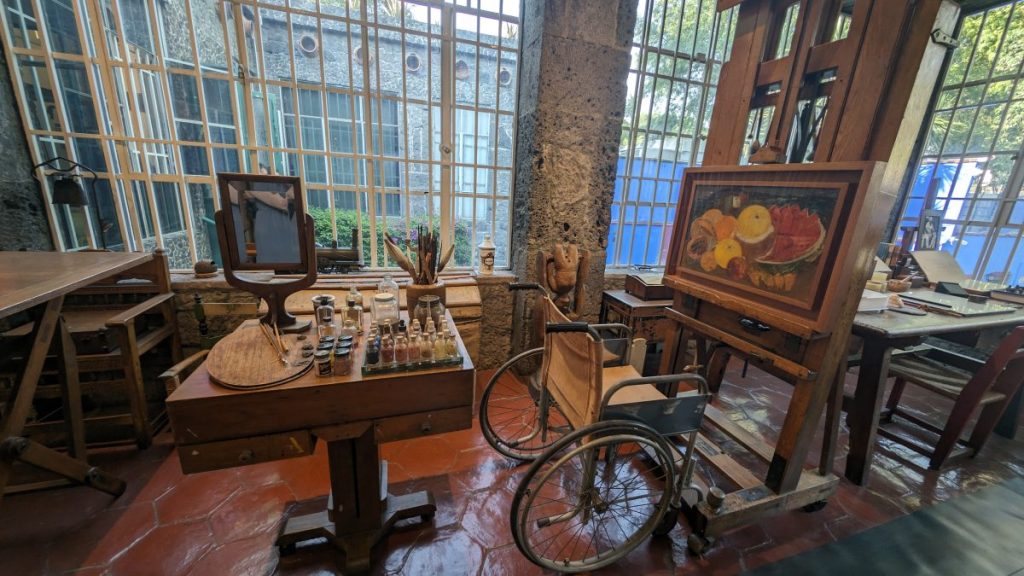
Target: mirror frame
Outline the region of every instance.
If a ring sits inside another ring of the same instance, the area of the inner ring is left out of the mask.
[[[218,173],[217,177],[221,204],[221,210],[224,214],[224,222],[226,237],[222,243],[226,249],[224,255],[227,259],[227,263],[233,270],[246,271],[262,271],[271,270],[279,274],[305,274],[309,267],[316,264],[309,261],[308,235],[305,231],[305,200],[300,177],[239,173]],[[230,184],[239,181],[249,183],[259,183],[290,184],[293,188],[295,194],[296,234],[298,241],[299,262],[250,263],[242,261],[237,242],[236,222],[230,210]]]

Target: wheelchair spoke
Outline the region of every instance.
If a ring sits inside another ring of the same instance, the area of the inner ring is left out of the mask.
[[[513,507],[513,526],[516,543],[532,561],[548,568],[571,572],[592,570],[613,562],[630,551],[652,531],[667,509],[672,490],[672,460],[662,440],[652,430],[649,437],[636,433],[640,425],[620,425],[623,434],[593,434],[587,429],[575,432],[552,446],[524,477]],[[648,465],[647,458],[650,453],[656,459],[655,466]]]
[[[540,388],[539,368],[540,350],[531,354],[521,355],[501,367],[492,378],[482,396],[479,413],[482,431],[489,444],[503,455],[523,460],[531,460],[564,435],[571,431],[571,427],[552,402],[543,402]]]

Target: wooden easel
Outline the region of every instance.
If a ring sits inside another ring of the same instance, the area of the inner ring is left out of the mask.
[[[707,541],[726,530],[752,522],[770,513],[823,503],[836,489],[839,479],[831,472],[841,395],[835,383],[845,361],[850,330],[863,287],[870,274],[874,252],[894,198],[880,189],[885,167],[879,163],[848,163],[844,164],[704,168],[687,171],[683,184],[677,230],[673,235],[664,282],[676,292],[666,315],[675,327],[666,340],[661,373],[676,373],[694,364],[703,366],[712,391],[717,389],[730,356],[739,357],[794,386],[784,425],[774,446],[742,428],[713,406],[707,408],[705,422],[753,454],[767,467],[763,474],[750,469],[703,433],[695,446],[701,458],[738,488],[731,492],[710,491],[706,501],[691,503],[687,513],[696,534]],[[850,183],[845,204],[837,205],[830,225],[838,228],[823,242],[821,287],[813,289],[815,307],[804,309],[757,296],[757,291],[725,277],[717,284],[715,276],[704,280],[686,268],[686,235],[694,218],[689,209],[697,184],[727,182],[722,186],[756,186],[775,181],[793,182],[794,190],[816,178],[826,178],[829,186]],[[811,443],[829,398],[826,437],[817,469],[803,468]],[[697,359],[687,358],[687,342],[692,339],[698,340]]]

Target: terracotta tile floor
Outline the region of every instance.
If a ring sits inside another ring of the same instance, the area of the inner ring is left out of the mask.
[[[0,575],[25,576],[49,574],[130,575],[296,575],[331,574],[337,569],[334,551],[323,545],[311,545],[281,559],[272,544],[285,503],[328,492],[326,453],[321,448],[313,457],[185,476],[166,432],[147,451],[123,450],[94,454],[93,462],[128,480],[128,491],[116,500],[82,486],[6,497],[0,505]],[[726,533],[702,559],[688,555],[685,545],[687,528],[678,526],[667,538],[651,539],[606,573],[635,574],[737,573],[837,540],[925,506],[1024,473],[1024,442],[993,437],[981,457],[938,473],[925,470],[924,458],[885,441],[880,445],[870,486],[862,489],[844,481],[828,506],[817,513],[790,512]],[[392,492],[401,493],[427,488],[434,492],[439,510],[432,524],[407,526],[393,533],[376,552],[376,573],[521,575],[541,573],[516,550],[506,522],[517,480],[526,471],[490,450],[475,423],[470,430],[384,445],[383,454],[389,461]],[[752,369],[744,380],[732,365],[717,404],[743,426],[771,438],[780,427],[789,392],[787,385]],[[924,414],[937,413],[938,408],[910,395],[908,404]],[[843,470],[845,455],[839,456],[835,470]],[[845,449],[845,426],[840,450]]]

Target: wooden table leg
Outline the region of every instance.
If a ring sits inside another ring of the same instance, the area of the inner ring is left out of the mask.
[[[36,319],[31,337],[32,343],[23,375],[14,394],[14,399],[4,419],[0,433],[0,499],[8,485],[14,462],[21,461],[33,466],[56,473],[67,479],[90,486],[116,496],[120,495],[125,490],[125,483],[84,462],[84,430],[74,430],[69,437],[69,451],[80,459],[73,458],[20,436],[30,411],[46,357],[49,352],[55,331],[60,330],[60,346],[62,356],[74,355],[74,346],[59,314],[63,303],[63,295],[47,302],[41,316]],[[62,359],[63,385],[65,396],[66,420],[77,420],[81,426],[81,403],[77,375],[77,365],[74,360]]]
[[[853,403],[848,413],[847,420],[850,432],[849,447],[845,475],[851,481],[859,485],[867,484],[870,473],[880,416],[880,411],[889,369],[892,347],[890,342],[875,338],[864,338],[862,360]]]
[[[403,519],[417,517],[427,521],[433,517],[437,507],[432,496],[427,490],[399,496],[387,494],[386,464],[380,461],[374,428],[370,426],[356,438],[333,440],[327,442],[332,493],[328,499],[327,509],[308,514],[296,515],[286,512],[286,517],[276,543],[283,555],[293,551],[296,543],[324,537],[346,553],[345,573],[364,572],[370,570],[370,554],[373,546],[386,536],[396,522]]]
[[[63,414],[67,432],[67,441],[68,451],[71,456],[83,462],[86,460],[86,444],[83,411],[77,359],[77,352],[65,321],[62,317],[58,322],[59,332],[59,349],[58,353],[61,359],[61,378],[63,409]]]
[[[9,409],[0,428],[0,442],[19,435],[23,429],[29,414],[47,354],[48,354],[63,302],[63,295],[46,303],[43,313],[34,323],[31,339],[32,344],[25,367],[25,370],[13,395],[14,400],[8,405]],[[0,461],[0,500],[9,481],[13,466],[13,460],[3,457]]]

